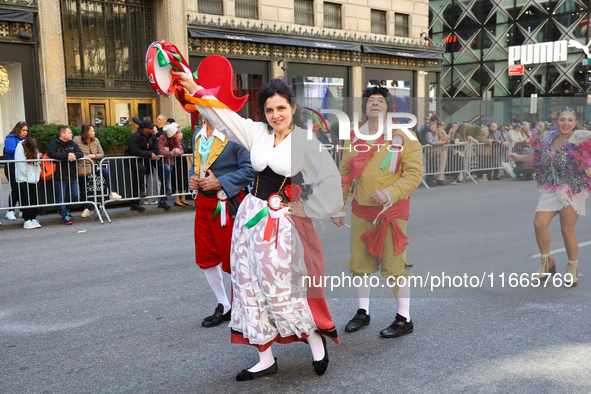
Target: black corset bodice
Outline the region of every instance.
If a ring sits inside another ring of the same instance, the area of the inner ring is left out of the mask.
[[[251,192],[254,196],[263,200],[267,200],[270,195],[278,192],[285,186],[293,183],[297,183],[301,184],[303,180],[301,173],[299,173],[293,177],[285,177],[274,172],[268,165],[262,172],[256,172],[254,186],[251,190]]]

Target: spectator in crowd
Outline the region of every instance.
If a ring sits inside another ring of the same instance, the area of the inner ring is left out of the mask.
[[[421,145],[425,145],[425,144],[422,139],[422,133],[425,129],[429,127],[430,121],[430,117],[428,116],[426,116],[424,122],[418,130],[417,136]]]
[[[437,124],[434,120],[423,133],[423,138],[425,142],[425,148],[423,149],[424,155],[424,173],[431,174],[435,173],[439,162],[439,146],[441,146],[441,142],[437,137]],[[432,187],[437,186],[437,182],[434,175],[426,175],[425,178],[428,185]]]
[[[463,125],[467,128],[470,126],[472,126],[470,122],[468,120],[464,120],[463,123]]]
[[[164,126],[164,133],[158,139],[159,155],[164,156],[158,163],[160,171],[164,173],[165,180],[171,179],[172,168],[175,164],[175,157],[183,155],[183,149],[178,138],[182,138],[181,132],[178,124],[173,123]],[[167,197],[160,197],[158,207],[169,211],[170,207],[166,202]],[[171,195],[170,183],[167,184],[165,194],[163,187],[166,182],[161,182],[161,194]]]
[[[489,138],[489,130],[486,126],[480,129],[480,132],[477,138],[478,143],[483,145],[478,145],[477,150],[477,155],[479,163],[479,168],[492,168],[492,144],[493,142],[491,138]],[[485,182],[492,178],[492,171],[488,170],[477,171],[477,181]]]
[[[458,126],[458,129],[454,136],[455,138],[454,143],[458,145],[463,145],[463,147],[457,149],[458,155],[462,158],[461,163],[458,168],[460,170],[459,174],[456,179],[456,183],[465,183],[465,176],[469,167],[469,161],[471,157],[472,151],[469,144],[475,144],[479,142],[469,134],[467,128],[463,124]]]
[[[163,114],[159,114],[156,119],[156,138],[158,139],[163,135],[164,131],[164,129],[163,129],[166,124],[167,117]]]
[[[193,162],[192,157],[177,156],[175,159],[174,172],[171,179],[172,187],[176,194],[181,194],[175,196],[175,205],[184,206],[188,206],[193,205],[186,201],[186,194],[189,189],[188,183],[189,181],[189,169]],[[191,146],[184,138],[182,128],[179,131],[179,141],[183,150],[184,154],[190,154],[194,152]]]
[[[530,149],[529,142],[530,134],[524,132],[520,124],[516,123],[513,127],[509,134],[510,141],[514,143],[512,151],[514,152],[521,153],[523,150]]]
[[[56,203],[60,203],[69,202],[74,203],[79,200],[79,191],[76,161],[84,156],[77,144],[73,140],[72,130],[67,125],[59,127],[57,137],[50,141],[48,145],[48,154],[50,158],[58,160],[56,171],[53,177],[56,196]],[[70,207],[64,204],[59,206],[58,211],[62,218],[62,222],[66,225],[71,225],[73,222],[69,211]]]
[[[448,145],[450,141],[446,132],[444,122],[438,122],[437,126],[437,139],[439,142],[440,147],[439,152],[439,159],[436,178],[439,186],[445,185],[445,172],[446,168],[448,151],[449,147],[445,145]]]
[[[74,141],[83,153],[86,158],[90,159],[93,163],[88,160],[80,160],[77,162],[78,170],[78,181],[80,188],[80,201],[87,201],[87,182],[93,174],[97,175],[96,180],[90,184],[95,186],[97,194],[102,189],[102,185],[98,185],[99,179],[98,175],[99,167],[102,174],[103,178],[110,192],[108,197],[112,200],[117,200],[122,198],[115,190],[108,168],[105,166],[99,166],[98,163],[105,157],[104,152],[99,140],[95,136],[95,131],[93,126],[89,124],[83,124],[81,130],[81,135],[73,138]],[[83,204],[82,218],[90,216],[89,204]]]
[[[522,124],[522,132],[526,137],[528,142],[531,136],[531,126],[529,122],[525,121]]]
[[[497,167],[492,172],[492,179],[497,180],[501,180],[499,173],[499,168],[497,168],[501,166],[501,150],[502,144],[504,140],[501,133],[498,129],[498,125],[496,121],[492,121],[489,126],[489,134],[488,138],[492,141],[492,152],[491,156],[492,160],[491,163],[492,167]]]
[[[528,139],[527,135],[523,133],[521,124],[517,123],[513,125],[512,130],[509,131],[509,134],[510,142],[517,143],[527,143]]]
[[[169,124],[176,123],[175,119],[173,118],[168,118],[166,121],[167,126]]]
[[[457,184],[457,172],[461,167],[461,163],[458,156],[457,151],[457,147],[453,146],[448,149],[447,158],[447,163],[446,168],[448,173],[456,174],[454,178],[451,183],[453,185]],[[458,129],[459,125],[456,121],[448,124],[445,129],[449,146],[450,145],[455,145],[455,135]]]
[[[17,123],[10,133],[6,136],[4,144],[6,152],[6,160],[15,160],[14,155],[18,144],[28,137],[28,125],[22,121]],[[8,206],[14,208],[19,202],[19,189],[15,175],[15,163],[7,163],[4,167],[4,172],[9,182],[11,191],[9,195]],[[17,220],[13,210],[7,210],[5,217],[9,220]]]
[[[164,126],[164,133],[158,139],[158,154],[165,157],[162,159],[158,160],[158,172],[160,175],[161,180],[160,185],[160,194],[168,196],[172,194],[172,190],[170,186],[170,181],[173,167],[175,163],[175,157],[183,155],[183,149],[179,140],[182,136],[179,136],[180,132],[179,124],[172,123]],[[166,202],[166,197],[160,197],[158,204],[158,208],[162,208],[167,211],[171,208]],[[163,188],[166,184],[166,190]]]
[[[25,162],[25,160],[35,160],[40,158],[37,139],[30,137],[25,139],[17,145],[14,156],[16,161],[23,161],[16,163],[15,173],[20,193],[20,206],[27,206],[38,205],[38,200],[37,185],[40,178],[41,169],[40,168],[40,162]],[[23,228],[28,230],[42,227],[36,219],[38,211],[36,207],[31,208],[26,208],[22,209],[23,218],[25,222]]]
[[[148,120],[143,120],[139,126],[139,130],[131,135],[128,142],[128,147],[124,153],[127,156],[137,156],[141,159],[130,159],[130,165],[131,171],[132,187],[139,186],[137,195],[140,196],[145,187],[144,178],[146,171],[151,172],[151,165],[150,161],[154,162],[158,160],[157,151],[158,153],[158,146],[154,134],[154,125]],[[140,199],[133,200],[130,210],[142,212],[146,209],[140,205]]]

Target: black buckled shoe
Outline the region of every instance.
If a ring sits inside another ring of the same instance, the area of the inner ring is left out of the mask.
[[[355,332],[362,328],[362,327],[366,326],[370,324],[370,315],[367,314],[365,309],[358,309],[356,314],[353,319],[348,322],[345,328],[345,332]]]
[[[263,376],[277,373],[278,370],[277,359],[275,356],[275,363],[268,368],[257,372],[250,372],[247,370],[242,370],[236,377],[236,381],[247,381],[256,379]]]
[[[412,320],[408,321],[402,316],[396,313],[396,317],[393,323],[388,327],[380,332],[380,336],[387,338],[392,338],[401,336],[407,334],[412,333],[414,328]]]
[[[132,202],[131,207],[130,205],[130,210],[133,211],[144,212],[145,210],[145,208],[140,205],[139,202]]]
[[[224,307],[220,302],[215,310],[214,314],[203,319],[202,324],[203,327],[213,327],[217,326],[226,321],[230,321],[231,317],[231,308],[227,313],[223,314]]]
[[[312,363],[315,373],[320,376],[324,374],[326,372],[329,361],[327,348],[326,341],[325,337],[321,335],[321,337],[323,344],[325,355],[323,359],[322,360],[314,361]]]

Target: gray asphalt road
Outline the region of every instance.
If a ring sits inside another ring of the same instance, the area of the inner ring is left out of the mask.
[[[591,388],[591,312],[589,269],[591,245],[580,249],[581,274],[578,287],[571,289],[549,285],[545,288],[510,287],[509,277],[537,271],[539,262],[532,225],[537,192],[533,182],[500,181],[477,185],[469,184],[417,190],[412,196],[408,256],[414,274],[422,278],[438,276],[486,278],[483,286],[422,288],[413,290],[411,309],[415,332],[399,339],[381,339],[377,333],[393,321],[396,305],[387,286],[375,288],[371,305],[372,324],[354,335],[342,329],[358,308],[353,288],[327,289],[327,302],[339,331],[341,345],[329,344],[330,366],[322,378],[313,373],[309,348],[305,344],[273,345],[280,371],[271,377],[250,382],[235,382],[234,375],[258,361],[254,348],[230,343],[228,327],[202,328],[199,322],[213,311],[216,302],[203,275],[193,262],[192,213],[178,210],[158,214],[151,208],[148,215],[114,217],[112,224],[77,220],[73,226],[46,223],[40,230],[26,231],[15,225],[0,227],[0,393],[101,393],[296,392],[560,392],[588,392]],[[325,246],[327,275],[342,277],[348,257],[348,228],[337,229],[328,222],[318,229]],[[576,227],[580,243],[591,241],[591,220],[583,216]],[[553,249],[562,248],[558,220],[552,224]],[[566,273],[566,254],[555,253],[559,272]]]

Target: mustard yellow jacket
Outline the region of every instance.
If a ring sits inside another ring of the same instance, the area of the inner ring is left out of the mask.
[[[400,135],[404,139],[400,171],[391,174],[388,167],[385,171],[379,168],[388,152],[386,144],[380,147],[379,151],[374,151],[374,156],[370,159],[361,175],[356,178],[353,196],[360,205],[371,206],[379,206],[370,197],[374,191],[384,189],[388,191],[394,203],[408,198],[421,182],[423,175],[423,164],[421,146],[418,140],[411,140],[405,133],[398,130],[394,135]],[[345,149],[340,168],[341,178],[349,175],[348,163],[350,158],[359,154],[353,147],[349,153],[347,145]],[[347,201],[350,193],[352,183],[347,187],[343,184],[343,201]]]

